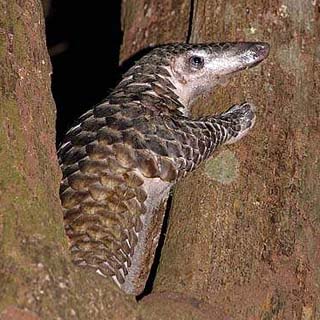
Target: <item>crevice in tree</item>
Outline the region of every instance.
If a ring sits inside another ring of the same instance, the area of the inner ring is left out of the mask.
[[[168,227],[169,217],[169,213],[171,209],[172,203],[172,195],[170,195],[167,202],[167,205],[164,218],[160,236],[159,239],[158,245],[155,253],[155,257],[152,265],[150,273],[143,292],[135,298],[139,301],[147,295],[151,293],[152,291],[158,268],[160,261],[162,249],[163,248],[166,235]]]
[[[66,132],[78,117],[106,97],[119,81],[121,76],[119,65],[119,54],[122,41],[121,20],[121,1],[96,2],[90,6],[87,2],[78,2],[58,0],[49,1],[43,0],[45,2],[46,28],[47,45],[51,60],[53,72],[52,77],[52,92],[57,106],[57,145],[61,141]]]
[[[195,1],[197,0],[190,0],[190,9],[189,13],[188,28],[187,34],[186,43],[190,43],[191,38],[192,34],[193,20],[194,13]]]

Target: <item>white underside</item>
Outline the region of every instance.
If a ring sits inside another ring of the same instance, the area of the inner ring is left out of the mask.
[[[135,252],[133,258],[131,262],[132,264],[128,271],[128,274],[125,278],[125,283],[119,286],[126,292],[129,293],[134,293],[136,289],[134,283],[138,282],[137,281],[137,277],[140,273],[140,271],[144,262],[145,252],[145,245],[146,241],[152,241],[158,244],[160,233],[153,239],[146,239],[152,218],[152,214],[156,211],[153,210],[158,207],[163,199],[165,199],[168,197],[171,187],[174,184],[162,181],[160,178],[146,178],[143,186],[148,196],[145,203],[147,210],[145,214],[141,216],[143,226],[142,230],[138,233],[138,242],[135,248]]]

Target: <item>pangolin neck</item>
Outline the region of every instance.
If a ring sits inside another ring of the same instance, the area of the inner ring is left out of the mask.
[[[112,103],[122,104],[131,103],[137,103],[147,108],[159,113],[178,114],[180,115],[184,113],[185,106],[179,101],[178,95],[174,92],[176,88],[170,80],[170,75],[165,68],[158,67],[157,69],[143,68],[135,65],[132,69],[136,72],[133,76],[131,68],[125,75],[123,79],[110,95],[108,100]]]

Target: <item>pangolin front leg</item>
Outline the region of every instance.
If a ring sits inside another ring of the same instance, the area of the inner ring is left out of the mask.
[[[220,115],[193,120],[188,117],[188,109],[197,96],[206,92],[232,74],[255,65],[264,59],[268,53],[268,45],[264,43],[224,43],[222,44],[190,45],[180,44],[166,45],[155,49],[145,56],[125,74],[123,79],[107,99],[82,116],[76,126],[70,129],[58,153],[63,175],[60,192],[63,207],[66,232],[69,238],[73,260],[76,264],[93,268],[101,274],[112,278],[125,292],[137,295],[143,290],[151,267],[160,232],[164,214],[166,201],[171,187],[189,172],[210,156],[219,145],[235,142],[246,134],[254,124],[255,117],[253,107],[247,103],[235,106]]]

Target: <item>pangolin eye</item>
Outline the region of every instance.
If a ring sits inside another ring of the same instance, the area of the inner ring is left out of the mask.
[[[199,69],[203,68],[204,64],[204,58],[199,56],[191,56],[189,60],[190,64],[193,68]]]

